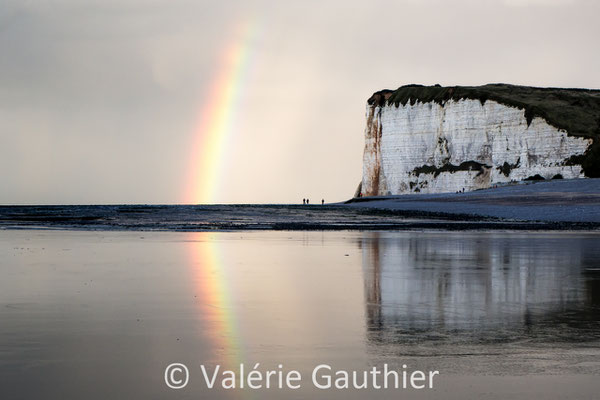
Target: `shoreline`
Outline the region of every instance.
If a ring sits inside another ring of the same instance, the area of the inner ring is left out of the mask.
[[[521,183],[489,189],[463,193],[419,194],[355,198],[342,203],[333,203],[322,205],[276,204],[266,205],[252,204],[238,205],[112,205],[0,206],[0,230],[45,229],[88,231],[165,231],[184,232],[273,231],[507,231],[600,231],[600,179],[578,179]]]
[[[21,231],[25,230],[44,231],[50,231],[113,232],[207,232],[296,232],[300,231],[309,232],[337,232],[341,231],[356,232],[378,231],[393,232],[409,232],[413,231],[444,232],[493,231],[503,232],[507,231],[530,232],[600,232],[600,223],[590,222],[563,222],[517,221],[489,221],[484,217],[478,222],[474,216],[472,221],[466,221],[453,214],[448,214],[449,217],[457,217],[456,221],[450,218],[446,221],[431,221],[398,223],[344,224],[300,223],[278,223],[265,226],[238,226],[223,224],[185,228],[158,228],[136,227],[98,226],[78,226],[45,224],[17,225],[8,225],[0,226],[0,231]],[[389,213],[397,215],[399,213]]]

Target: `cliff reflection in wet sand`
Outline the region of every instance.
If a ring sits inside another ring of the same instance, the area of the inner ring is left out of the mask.
[[[165,232],[98,232],[47,230],[0,230],[0,399],[16,399],[218,399],[398,399],[596,399],[600,369],[600,285],[598,233],[382,232],[237,232],[193,233]],[[362,371],[387,364],[394,368],[441,372],[432,391],[360,390],[319,390],[310,383],[312,369],[323,362],[337,369]],[[203,380],[200,366],[234,368],[241,362],[250,368],[258,363],[264,372],[280,364],[303,373],[303,387],[298,390],[243,390],[209,389]],[[190,368],[190,384],[182,390],[171,390],[164,382],[165,367],[177,361]]]
[[[443,345],[469,345],[503,343],[536,345],[576,341],[594,341],[600,338],[600,251],[597,236],[499,233],[419,233],[404,234],[375,233],[363,236],[360,242],[363,252],[363,266],[367,323],[367,341],[373,345],[404,345],[399,353],[419,355],[456,352],[456,348]]]

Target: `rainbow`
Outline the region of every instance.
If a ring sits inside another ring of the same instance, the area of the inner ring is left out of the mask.
[[[210,233],[202,232],[190,233],[187,238],[190,248],[190,263],[192,280],[194,289],[198,296],[198,303],[202,317],[206,325],[201,326],[201,332],[211,343],[223,368],[237,368],[243,361],[243,351],[237,326],[236,310],[231,300],[229,290],[229,280],[222,255],[218,248],[218,244],[215,239]]]
[[[241,25],[231,44],[225,48],[220,65],[218,67],[218,73],[201,109],[201,114],[194,132],[195,141],[192,148],[191,167],[191,175],[186,181],[187,186],[184,198],[184,203],[191,204],[207,204],[214,203],[217,198],[224,162],[225,151],[234,131],[241,97],[246,86],[246,82],[251,63],[251,56],[257,33],[257,23],[249,22]]]

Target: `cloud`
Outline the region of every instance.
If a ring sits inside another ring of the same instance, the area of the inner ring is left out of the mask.
[[[566,6],[573,5],[577,0],[503,0],[505,5],[512,7],[518,7],[539,6]]]

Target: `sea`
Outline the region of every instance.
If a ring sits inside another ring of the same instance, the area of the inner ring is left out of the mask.
[[[463,214],[451,214],[432,211],[404,210],[390,210],[342,205],[269,205],[228,205],[90,205],[0,206],[0,229],[60,229],[130,231],[233,231],[266,230],[284,231],[289,230],[326,230],[330,231],[357,230],[413,230],[417,229],[434,230],[483,230],[487,229],[520,230],[583,230],[598,229],[598,223],[524,221]]]
[[[339,206],[261,205],[70,205],[62,206],[0,206],[0,228],[37,227],[95,230],[142,230],[167,231],[261,230],[286,230],[319,229],[337,230],[344,229],[371,229],[390,228],[417,221],[429,222],[422,219],[409,218],[408,214],[359,209]]]

